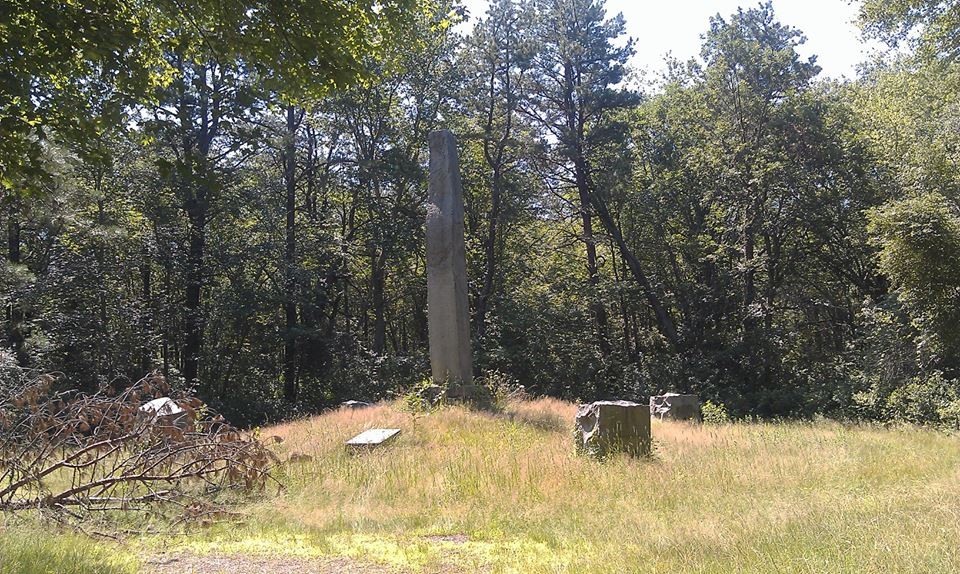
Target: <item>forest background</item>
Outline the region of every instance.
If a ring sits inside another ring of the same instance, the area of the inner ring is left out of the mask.
[[[178,388],[193,390],[238,425],[254,425],[324,409],[347,399],[375,400],[406,392],[428,376],[424,247],[426,136],[432,129],[451,128],[458,136],[466,206],[466,238],[476,373],[489,385],[570,399],[637,398],[668,390],[697,393],[736,416],[814,416],[960,425],[960,7],[953,2],[865,0],[859,11],[864,33],[900,49],[863,67],[856,80],[821,79],[815,59],[797,55],[803,36],[763,4],[709,20],[699,60],[669,62],[665,75],[648,82],[627,81],[633,41],[626,41],[622,17],[607,15],[600,0],[495,0],[470,31],[459,25],[464,10],[446,2],[253,2],[236,0],[11,2],[0,8],[0,191],[0,220],[7,238],[0,279],[3,372],[57,372],[60,387],[84,390],[125,386],[156,369]]]

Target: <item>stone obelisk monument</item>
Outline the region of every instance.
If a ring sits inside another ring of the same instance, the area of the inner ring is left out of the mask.
[[[430,162],[428,202],[426,208],[426,246],[429,346],[433,382],[445,389],[449,398],[469,398],[472,379],[472,364],[464,236],[464,207],[456,144],[453,134],[445,129],[429,133]]]

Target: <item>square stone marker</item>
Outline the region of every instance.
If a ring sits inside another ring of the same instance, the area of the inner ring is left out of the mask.
[[[356,448],[363,447],[371,447],[380,445],[385,443],[400,433],[400,429],[370,429],[361,433],[347,441],[346,445]]]

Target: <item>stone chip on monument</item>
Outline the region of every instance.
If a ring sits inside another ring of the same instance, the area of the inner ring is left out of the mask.
[[[599,401],[580,405],[576,414],[574,436],[577,452],[600,458],[619,452],[623,452],[635,456],[649,455],[651,451],[650,411],[646,405],[628,401]]]

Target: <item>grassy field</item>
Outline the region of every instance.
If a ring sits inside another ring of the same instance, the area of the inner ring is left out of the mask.
[[[73,534],[44,531],[34,528],[0,528],[0,574],[134,574],[138,571],[139,563],[133,556],[108,545],[95,543],[88,538]]]
[[[341,556],[389,566],[404,572],[928,572],[960,572],[960,438],[928,430],[851,427],[829,422],[708,426],[654,422],[655,457],[643,460],[617,458],[601,463],[574,456],[570,431],[575,406],[551,400],[512,404],[504,414],[480,414],[454,407],[419,417],[388,406],[333,413],[264,430],[264,435],[280,435],[285,458],[296,451],[313,459],[285,466],[286,493],[243,508],[242,524],[219,524],[176,536],[141,540],[132,544],[200,554],[209,552],[300,557]],[[403,428],[401,436],[389,447],[355,456],[344,451],[343,440],[362,429],[385,426]]]

